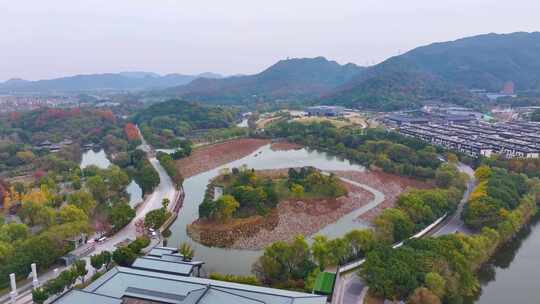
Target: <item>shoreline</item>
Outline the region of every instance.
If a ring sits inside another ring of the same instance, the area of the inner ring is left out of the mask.
[[[296,235],[311,236],[327,226],[338,221],[342,217],[367,204],[374,199],[374,195],[365,189],[343,182],[348,191],[348,195],[336,198],[316,199],[288,199],[279,202],[277,206],[266,216],[257,215],[246,218],[236,219],[232,222],[220,224],[206,220],[197,219],[189,225],[188,235],[199,242],[207,246],[212,246],[230,249],[253,250],[259,250],[276,241],[292,241]],[[263,170],[265,175],[280,175],[286,173],[288,169],[278,169],[274,170]]]
[[[355,217],[350,219],[355,223],[369,227],[371,220],[385,208],[392,207],[400,194],[412,188],[431,188],[431,184],[410,178],[369,170],[363,172],[350,170],[340,171],[330,171],[341,178],[349,179],[353,182],[343,182],[350,193],[346,196],[334,199],[322,199],[318,200],[302,199],[291,199],[280,202],[276,208],[267,216],[253,216],[228,223],[218,225],[205,220],[197,219],[188,224],[187,233],[196,242],[206,246],[213,246],[218,248],[248,250],[260,250],[275,241],[288,241],[293,239],[295,235],[302,234],[308,237],[313,235],[338,221],[345,216],[357,211]],[[180,160],[176,162],[176,167],[184,172],[186,178],[218,167],[246,156],[252,153],[264,145],[271,144],[273,150],[278,151],[296,150],[303,147],[297,144],[257,139],[236,139],[230,141],[198,148],[191,156]],[[266,175],[286,174],[288,169],[279,169],[261,170]],[[370,206],[376,195],[372,190],[377,190],[379,196],[383,196],[384,201],[378,203],[374,206]],[[361,188],[358,184],[367,186]]]
[[[378,171],[366,170],[365,172],[349,171],[333,171],[333,173],[340,177],[349,179],[356,182],[372,187],[380,191],[384,194],[384,201],[379,205],[359,216],[358,219],[363,221],[370,222],[384,209],[394,207],[399,195],[413,188],[420,189],[427,189],[435,187],[432,183],[422,181],[407,177],[395,175]]]

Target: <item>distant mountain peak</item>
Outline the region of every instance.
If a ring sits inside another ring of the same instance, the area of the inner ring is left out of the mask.
[[[341,65],[334,61],[330,61],[323,57],[313,58],[289,58],[280,60],[261,72],[253,75],[242,75],[220,79],[208,79],[204,78],[198,79],[186,85],[168,89],[163,92],[164,94],[177,96],[188,100],[227,103],[244,102],[263,99],[306,100],[319,98],[322,94],[331,90],[335,87],[344,83],[361,72],[362,68],[352,64]]]

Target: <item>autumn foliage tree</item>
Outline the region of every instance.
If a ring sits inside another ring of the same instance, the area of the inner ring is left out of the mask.
[[[8,207],[7,205],[9,194],[9,187],[8,183],[0,179],[0,206],[1,206],[5,209],[9,208]]]
[[[135,141],[140,139],[139,133],[135,125],[131,123],[127,123],[124,128],[124,129],[126,136],[129,141]]]

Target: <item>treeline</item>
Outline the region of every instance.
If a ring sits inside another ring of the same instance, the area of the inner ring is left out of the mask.
[[[270,209],[275,208],[279,200],[275,182],[270,178],[258,175],[254,169],[240,168],[234,168],[229,172],[228,170],[218,177],[218,180],[213,181],[212,185],[223,188],[223,196],[214,199],[213,193],[207,193],[203,202],[199,207],[199,216],[202,218],[209,218],[222,221],[226,221],[232,217],[246,217],[256,214],[263,215],[267,214]]]
[[[464,210],[463,215],[464,222],[470,227],[474,229],[479,229],[483,227],[496,227],[501,220],[512,210],[519,206],[520,200],[529,190],[529,186],[527,183],[527,178],[523,175],[511,173],[504,169],[481,166],[476,170],[475,175],[478,181],[478,185],[472,193],[469,201]]]
[[[242,168],[233,168],[230,172],[226,170],[215,180],[211,184],[203,202],[199,207],[199,217],[226,220],[232,217],[247,217],[257,214],[263,216],[276,207],[279,201],[293,197],[297,199],[306,198],[334,198],[348,194],[347,190],[333,174],[325,175],[313,167],[304,167],[299,169],[289,169],[287,176],[268,177],[263,174],[258,174],[254,169]],[[222,187],[224,196],[215,199],[211,191],[215,187]]]
[[[310,247],[303,237],[298,237],[291,243],[277,242],[266,248],[263,255],[252,268],[254,272],[262,283],[273,287],[311,291],[317,274],[328,266],[339,265],[362,258],[377,249],[389,247],[390,245],[410,237],[430,224],[436,219],[446,214],[450,214],[455,211],[465,188],[464,181],[454,167],[455,172],[451,183],[445,188],[441,188],[422,190],[417,189],[401,194],[396,207],[386,209],[374,219],[373,229],[355,230],[347,233],[344,237],[330,240],[323,236],[315,236]],[[385,265],[377,265],[381,267]]]
[[[182,186],[184,179],[182,175],[176,168],[175,162],[173,157],[178,154],[173,152],[173,156],[170,155],[166,153],[162,152],[158,152],[157,154],[157,158],[164,169],[171,178],[175,184],[178,189]]]
[[[0,117],[0,169],[4,175],[8,172],[13,176],[27,174],[34,169],[41,163],[47,163],[51,161],[56,161],[48,149],[40,149],[39,145],[47,141],[53,144],[58,144],[66,140],[72,142],[60,144],[60,151],[54,154],[56,158],[66,161],[79,162],[81,155],[81,146],[87,144],[93,144],[102,146],[110,153],[127,149],[128,142],[124,139],[120,121],[112,112],[105,110],[81,109],[38,109],[23,113],[12,113],[7,117]]]
[[[31,235],[28,227],[24,224],[11,223],[0,226],[0,287],[7,287],[9,283],[9,274],[14,273],[20,278],[24,278],[31,272],[30,265],[35,262],[41,269],[45,269],[57,263],[59,257],[67,253],[72,248],[66,240],[81,233],[90,231],[86,214],[76,207],[72,206],[67,206],[59,210],[57,214],[59,218],[57,222],[52,223],[45,229],[37,235]]]
[[[369,252],[360,272],[368,284],[372,293],[378,296],[394,300],[402,300],[407,299],[409,303],[461,303],[464,297],[472,296],[479,291],[480,286],[474,272],[484,263],[487,262],[497,249],[515,235],[529,220],[537,211],[538,198],[540,193],[540,182],[536,180],[529,180],[525,179],[523,185],[527,185],[528,191],[520,194],[513,209],[507,210],[503,208],[499,209],[500,216],[496,222],[491,221],[481,221],[475,222],[475,227],[481,232],[469,236],[459,233],[436,238],[413,239],[405,241],[405,245],[395,250],[388,246],[380,246]],[[502,191],[508,191],[507,187],[511,186],[512,182],[504,185],[498,183],[506,180],[512,180],[503,169],[491,168],[479,168],[476,173],[481,185],[493,177],[492,182],[500,187]],[[473,197],[471,202],[477,199]]]
[[[421,178],[433,178],[441,162],[438,158],[436,148],[420,140],[403,136],[397,133],[379,129],[358,130],[353,128],[338,128],[328,122],[305,124],[294,122],[284,122],[273,125],[265,133],[274,138],[285,138],[290,141],[302,144],[312,148],[328,151],[368,167],[375,166],[386,172],[396,174]]]
[[[510,159],[496,158],[482,158],[482,164],[492,167],[504,168],[512,172],[518,173],[522,173],[526,175],[531,178],[535,177],[540,178],[540,158]]]
[[[75,108],[69,109],[43,108],[23,113],[12,113],[7,120],[3,121],[3,126],[0,135],[10,137],[16,140],[20,143],[37,144],[47,140],[56,143],[61,141],[66,138],[70,138],[85,143],[100,143],[110,130],[118,127],[117,123],[119,119],[109,110],[85,109]]]
[[[303,167],[299,169],[291,168],[288,171],[288,178],[286,182],[288,189],[294,197],[299,198],[306,196],[317,198],[339,197],[347,194],[347,190],[341,183],[338,177],[333,174],[325,175],[315,168],[313,167]]]
[[[139,125],[145,139],[156,148],[176,148],[193,130],[223,129],[232,126],[238,113],[237,110],[230,108],[204,106],[179,100],[170,100],[162,103],[155,104],[141,111],[133,117],[133,121]]]

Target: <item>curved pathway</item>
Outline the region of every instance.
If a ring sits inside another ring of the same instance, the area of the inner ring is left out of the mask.
[[[425,235],[439,236],[459,232],[467,234],[471,233],[465,226],[461,217],[461,213],[465,204],[468,200],[471,193],[476,185],[476,181],[474,175],[474,171],[470,166],[460,163],[457,166],[459,171],[468,175],[470,179],[466,189],[455,213],[440,225],[434,229],[434,232]],[[356,272],[350,272],[340,277],[338,282],[336,282],[335,295],[332,303],[358,304],[362,304],[365,295],[367,291],[367,287],[364,281],[360,278]]]
[[[321,234],[326,236],[329,238],[337,238],[342,236],[343,231],[357,229],[366,229],[366,223],[358,219],[358,217],[376,207],[384,201],[385,197],[383,193],[376,189],[367,185],[360,183],[354,181],[343,177],[339,177],[342,181],[361,188],[373,194],[374,198],[367,204],[345,215],[335,222],[326,226],[313,235]]]

